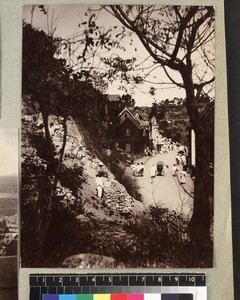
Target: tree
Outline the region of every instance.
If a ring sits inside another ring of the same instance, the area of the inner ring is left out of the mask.
[[[111,6],[104,6],[104,8],[119,20],[131,32],[137,36],[149,54],[154,60],[154,64],[160,66],[165,72],[170,82],[181,88],[185,89],[186,97],[186,105],[192,128],[194,129],[196,137],[196,175],[195,184],[194,207],[191,223],[191,241],[202,251],[203,247],[211,245],[210,232],[210,205],[209,176],[208,172],[210,159],[209,158],[211,149],[210,140],[213,136],[206,129],[199,113],[197,104],[200,97],[203,93],[207,94],[214,89],[213,83],[215,79],[214,74],[214,8],[210,6],[205,7],[201,6],[165,6],[143,5],[128,5],[124,6],[116,5]],[[180,75],[181,80],[179,83],[172,74],[176,72]]]
[[[38,130],[33,121],[29,127],[29,123],[23,123],[23,133],[22,137],[24,142],[23,153],[22,175],[23,182],[22,197],[23,203],[22,207],[25,213],[31,211],[36,217],[31,226],[35,223],[35,237],[37,240],[35,250],[39,260],[43,259],[45,245],[54,215],[58,209],[59,201],[57,198],[57,183],[62,182],[59,177],[63,177],[64,170],[63,161],[68,132],[67,120],[70,115],[82,124],[82,126],[92,135],[100,135],[99,131],[101,131],[101,142],[104,142],[105,133],[107,130],[105,123],[106,112],[105,105],[106,100],[104,96],[93,87],[91,83],[92,77],[87,79],[82,72],[74,72],[67,62],[59,55],[62,48],[62,39],[54,37],[44,32],[33,27],[30,24],[23,22],[23,79],[22,83],[23,101],[23,116],[27,118],[30,116],[38,120],[40,116],[43,122],[43,130]],[[59,148],[54,144],[54,137],[51,133],[50,129],[52,125],[50,121],[53,114],[56,117],[63,128],[62,142]],[[34,205],[29,210],[25,210],[24,206],[36,201],[35,209],[34,213]],[[26,214],[22,223],[27,223]],[[26,232],[25,227],[22,231],[23,237]],[[22,241],[27,242],[26,236]],[[75,187],[77,189],[82,183],[78,182],[79,186]]]
[[[31,95],[31,100],[30,105],[27,109],[29,112],[31,109],[34,114],[38,113],[42,116],[44,131],[44,136],[39,141],[39,147],[44,147],[43,151],[38,148],[38,153],[42,159],[46,162],[46,168],[41,174],[39,179],[38,204],[38,220],[36,221],[38,234],[38,247],[40,257],[43,251],[46,236],[51,220],[52,211],[54,206],[53,200],[62,164],[67,136],[67,118],[69,114],[69,96],[68,92],[69,78],[69,70],[67,69],[65,60],[56,57],[59,53],[59,44],[61,40],[48,35],[43,31],[33,28],[31,25],[24,22],[23,27],[23,94]],[[49,117],[51,113],[61,118],[61,123],[64,131],[62,144],[59,151],[55,148],[50,131]]]
[[[157,119],[158,113],[158,106],[156,102],[154,102],[153,104],[152,102],[152,107],[149,113],[149,118],[151,119],[154,115]]]
[[[121,96],[120,99],[120,105],[121,109],[124,109],[126,107],[134,107],[135,105],[135,101],[130,94],[125,94]]]

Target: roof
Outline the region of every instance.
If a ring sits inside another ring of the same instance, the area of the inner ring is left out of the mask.
[[[134,112],[135,117],[137,113],[138,115],[139,113],[139,117],[143,120],[145,119],[143,115],[139,109],[136,109]]]
[[[108,100],[111,102],[119,102],[120,98],[120,95],[116,94],[109,94],[111,95],[107,95]]]
[[[145,120],[144,120],[140,122],[142,123],[142,125],[146,127],[149,126],[149,121]]]
[[[121,118],[120,117],[123,113],[127,112],[127,118],[126,118],[120,122],[120,126],[121,125],[127,120],[125,119],[129,119],[138,129],[142,129],[141,123],[140,123],[138,119],[137,120],[131,112],[130,112],[128,108],[124,108],[117,117],[117,118]]]
[[[133,115],[128,108],[124,108],[117,117],[118,118],[125,112],[127,112],[127,118],[125,119],[120,122],[120,126],[121,125],[126,121],[126,119],[129,119],[137,128],[141,130],[146,129],[149,125],[149,121],[145,120],[140,121],[140,120]]]
[[[148,118],[149,113],[151,108],[146,106],[141,107],[137,106],[138,107],[134,107],[135,111],[135,113],[138,112],[142,117],[142,118],[147,120]]]
[[[120,124],[121,125],[125,123],[127,121],[125,120],[130,120],[133,124],[133,125],[139,129],[140,130],[144,129],[142,125],[138,123],[138,121],[130,116],[127,116],[127,118],[121,121]]]
[[[119,114],[117,117],[118,118],[125,112],[127,112],[131,117],[136,119],[134,116],[126,106]]]

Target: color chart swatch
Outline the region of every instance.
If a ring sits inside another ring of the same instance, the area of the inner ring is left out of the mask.
[[[194,294],[94,294],[66,295],[67,294],[61,295],[60,295],[47,294],[43,295],[42,300],[194,300],[193,295]]]

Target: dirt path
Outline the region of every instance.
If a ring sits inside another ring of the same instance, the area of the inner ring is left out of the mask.
[[[175,163],[176,151],[170,151],[165,154],[158,154],[153,157],[144,157],[136,161],[139,162],[144,162],[145,169],[143,177],[137,177],[137,180],[140,187],[140,191],[143,196],[143,201],[145,205],[160,205],[163,207],[180,212],[184,213],[186,215],[190,215],[192,210],[193,200],[191,192],[193,191],[193,183],[188,173],[186,180],[186,183],[181,187],[178,177],[173,177],[171,173],[172,168],[174,163]],[[151,181],[150,172],[152,165],[157,163],[159,161],[163,161],[168,167],[164,167],[165,172],[165,176],[156,176],[152,184]],[[178,166],[179,174],[182,168],[183,167]]]

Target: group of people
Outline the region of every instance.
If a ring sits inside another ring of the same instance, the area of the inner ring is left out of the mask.
[[[147,147],[145,148],[144,153],[145,156],[155,156],[156,154],[160,154],[162,155],[168,153],[169,151],[176,150],[181,150],[181,147],[184,147],[178,143],[173,142],[171,139],[163,138],[159,138],[157,139],[157,143],[155,146]]]
[[[178,151],[176,157],[175,156],[176,163],[173,165],[172,170],[172,176],[177,177],[175,176],[179,176],[180,184],[184,184],[186,183],[187,169],[187,159],[188,151],[187,147],[176,143],[175,148]],[[179,167],[182,166],[182,169],[179,173]]]
[[[136,177],[143,177],[145,172],[145,167],[143,162],[137,162],[139,163],[133,164],[130,167],[132,171],[132,175]],[[156,164],[155,163],[151,166],[150,171],[150,176],[152,183],[157,174],[158,174],[163,176],[164,174],[163,166],[164,168],[164,164],[162,161],[162,168],[160,173],[159,170],[159,166]]]
[[[164,167],[168,168],[169,167],[162,162],[158,162],[158,164],[154,163],[154,165],[153,163],[150,169],[150,175],[151,183],[155,182],[154,181],[154,179],[157,175],[164,176],[165,172],[165,168]],[[173,177],[179,176],[180,184],[184,184],[186,183],[187,171],[187,165],[183,165],[182,168],[182,169],[179,173],[179,168],[177,164],[174,164],[172,168],[172,172],[171,173]],[[144,164],[142,161],[141,163],[133,164],[131,165],[132,175],[136,177],[143,177],[145,169]]]
[[[184,148],[180,146],[176,145],[178,152],[176,156],[176,164],[175,162],[172,168],[172,176],[174,177],[178,176],[179,180],[180,180],[180,184],[184,184],[186,183],[187,171],[187,165],[186,152]],[[106,173],[103,168],[103,164],[104,163],[100,162],[98,167],[98,171],[96,175],[96,192],[99,199],[103,198],[104,186],[104,177],[107,177]],[[157,164],[155,163],[151,166],[150,170],[150,174],[151,182],[152,184],[154,182],[154,178],[158,175],[164,176],[165,171],[164,170],[164,163],[159,161]],[[136,177],[143,177],[145,172],[145,169],[144,162],[136,162],[138,163],[134,163],[130,166],[132,173],[132,175]],[[176,146],[171,144],[168,148],[166,145],[166,151],[175,149],[172,146]],[[153,155],[154,157],[154,153],[150,152],[149,148],[146,149],[146,154],[149,155]],[[180,172],[179,169],[180,166],[182,166],[182,170]],[[160,163],[162,163],[161,165],[160,167]]]
[[[185,184],[186,182],[187,170],[186,165],[183,166],[181,172],[180,170],[180,174],[178,168],[176,164],[174,164],[172,168],[172,176],[174,177],[178,176],[178,172],[179,174],[180,185],[181,184]]]
[[[183,165],[183,166],[187,165],[186,154],[185,156],[184,152],[179,151],[177,155],[176,156],[176,164],[179,165]]]
[[[132,171],[132,175],[136,177],[136,176],[140,177],[138,176],[143,177],[144,175],[144,169],[145,171],[144,163],[142,162],[140,163],[135,164],[133,163],[130,167]]]

